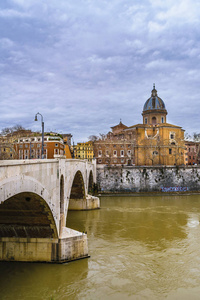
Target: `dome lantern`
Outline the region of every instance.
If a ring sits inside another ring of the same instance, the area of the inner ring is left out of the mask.
[[[148,99],[147,100],[144,105],[142,114],[143,118],[143,124],[155,125],[159,124],[166,123],[166,120],[167,110],[166,110],[164,101],[157,95],[157,91],[155,88],[155,84],[153,84],[153,89],[151,93],[151,97]]]

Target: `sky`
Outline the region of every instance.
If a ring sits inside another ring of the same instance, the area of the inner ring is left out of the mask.
[[[75,143],[87,141],[89,136],[107,132],[121,120],[128,127],[142,122],[142,112],[145,101],[150,97],[154,82],[158,92],[158,96],[162,98],[168,111],[167,122],[183,127],[188,133],[200,132],[199,118],[200,94],[200,2],[195,0],[43,0],[2,0],[0,4],[0,130],[17,124],[36,131],[41,130],[41,122],[34,122],[35,113],[39,112],[43,116],[45,131],[55,131],[61,133],[71,133]]]

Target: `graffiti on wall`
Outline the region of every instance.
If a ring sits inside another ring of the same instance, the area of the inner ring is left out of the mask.
[[[177,186],[175,187],[161,187],[161,191],[164,192],[184,192],[189,190],[189,188],[187,187],[183,187]]]

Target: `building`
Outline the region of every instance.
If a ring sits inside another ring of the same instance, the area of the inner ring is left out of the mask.
[[[71,142],[72,136],[69,132],[69,134],[62,134],[63,140],[65,140],[66,143],[67,141],[68,146],[71,147]]]
[[[94,154],[97,159],[97,164],[102,164],[121,165],[125,164],[132,165],[180,165],[184,164],[184,153],[185,149],[184,138],[184,131],[182,127],[167,123],[167,112],[164,101],[158,96],[154,85],[151,93],[151,97],[145,102],[142,113],[143,119],[143,123],[128,127],[120,122],[117,126],[111,127],[112,131],[107,134],[104,138],[95,141],[94,146]]]
[[[72,155],[70,149],[68,138],[66,135],[63,139],[64,145],[64,155],[67,159],[71,159],[72,157]]]
[[[81,143],[77,143],[77,144],[74,148],[74,155],[76,159],[87,159],[88,161],[92,161],[92,160],[94,156],[93,142],[91,141],[87,141],[89,142]]]
[[[41,159],[42,157],[42,136],[33,136],[31,137],[22,137],[17,140],[14,144],[14,147],[17,154],[17,158],[20,159]],[[45,135],[44,138],[44,154],[43,158],[50,159],[54,158],[54,155],[64,155],[64,144],[62,138],[59,136]]]
[[[105,137],[94,142],[94,155],[96,159],[97,157],[97,164],[117,165],[130,164],[135,163],[134,154],[134,147],[133,143],[134,141],[134,137],[131,132],[127,134],[124,130],[128,128],[127,126],[123,124],[120,119],[120,123],[118,125],[111,127],[112,131],[108,133]]]
[[[185,144],[186,149],[185,164],[188,165],[193,165],[200,164],[200,142],[188,141],[186,141]]]
[[[8,133],[4,135],[0,135],[0,159],[3,160],[13,159],[17,159],[18,156],[15,150],[14,143],[20,136],[33,136],[34,134],[31,130],[27,130],[22,128],[18,128],[17,130],[13,130],[13,128],[8,128]]]

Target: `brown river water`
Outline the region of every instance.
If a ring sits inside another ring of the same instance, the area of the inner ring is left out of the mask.
[[[56,264],[28,263],[0,263],[0,299],[38,300],[43,299],[55,300],[59,299],[104,299],[119,300],[134,299],[176,299],[187,300],[200,299],[200,195],[185,196],[121,197],[101,197],[101,209],[93,211],[69,212],[67,226],[80,231],[87,231],[90,258],[60,265]]]

